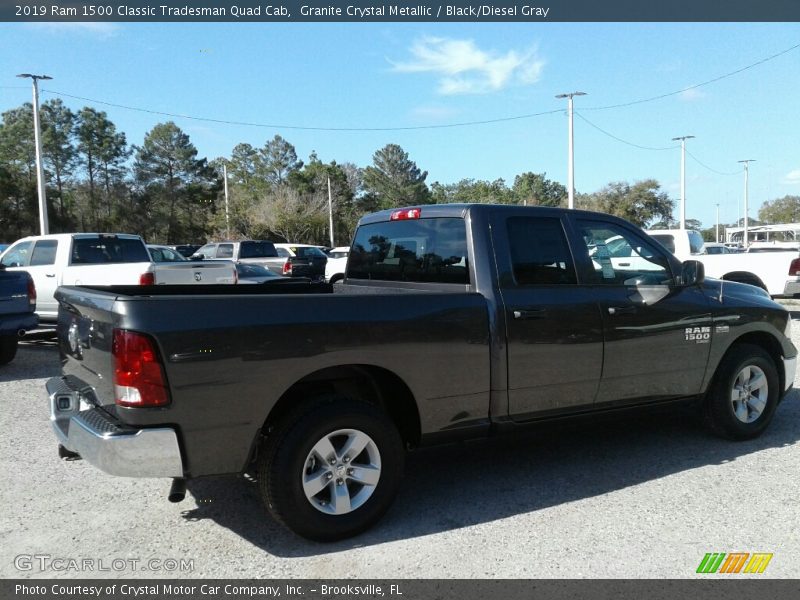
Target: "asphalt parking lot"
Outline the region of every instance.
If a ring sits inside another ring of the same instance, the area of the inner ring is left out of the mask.
[[[769,577],[800,578],[800,476],[800,392],[795,391],[779,408],[767,434],[752,442],[732,443],[708,435],[688,410],[660,411],[609,422],[581,423],[526,439],[493,440],[420,451],[409,456],[404,487],[390,513],[378,526],[356,539],[329,545],[305,542],[271,521],[261,506],[254,483],[242,477],[191,482],[186,500],[178,505],[167,502],[168,481],[109,477],[84,463],[59,461],[49,423],[43,385],[47,378],[59,373],[57,350],[52,342],[23,343],[15,361],[0,371],[0,427],[0,471],[2,479],[0,574],[3,578],[54,577],[333,578],[691,578],[706,552],[768,552],[774,555],[766,573]],[[794,342],[800,347],[800,313],[795,313]]]

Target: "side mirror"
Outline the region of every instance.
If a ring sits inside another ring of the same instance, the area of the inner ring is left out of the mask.
[[[200,253],[195,253],[197,254],[193,254],[188,258],[191,260],[195,260],[197,261],[204,260],[204,255]]]
[[[696,260],[687,260],[682,263],[681,276],[681,284],[684,286],[691,286],[700,284],[704,281],[705,275],[704,264]]]

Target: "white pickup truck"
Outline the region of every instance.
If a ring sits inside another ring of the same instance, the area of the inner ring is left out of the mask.
[[[673,229],[671,230],[650,230],[646,232],[654,238],[681,260],[695,259],[703,263],[707,277],[750,284],[765,289],[772,297],[794,297],[800,295],[800,251],[794,250],[763,252],[753,252],[709,255],[705,253],[702,237],[698,231]]]
[[[8,271],[23,270],[31,274],[37,290],[37,313],[41,321],[56,321],[59,305],[53,296],[59,285],[149,285],[172,284],[234,284],[237,279],[235,265],[231,262],[154,263],[141,236],[126,234],[71,233],[21,238],[0,255],[0,262]]]

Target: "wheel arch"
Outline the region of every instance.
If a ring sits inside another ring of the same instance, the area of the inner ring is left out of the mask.
[[[779,391],[785,389],[785,383],[786,375],[782,358],[783,354],[782,348],[778,339],[773,335],[764,331],[751,331],[740,336],[731,343],[721,358],[713,377],[712,382],[716,379],[719,366],[732,351],[738,346],[745,344],[749,344],[759,347],[769,355],[773,362],[779,377]]]
[[[727,273],[720,278],[723,280],[746,284],[753,285],[767,291],[767,287],[761,279],[754,273],[747,271],[735,271],[733,272]]]
[[[356,398],[378,406],[383,409],[396,426],[404,443],[408,446],[418,446],[421,436],[421,423],[417,403],[408,385],[396,374],[382,367],[360,364],[350,364],[323,368],[304,376],[284,392],[267,415],[260,430],[260,437],[266,434],[274,424],[285,418],[303,404],[324,395],[338,395]]]

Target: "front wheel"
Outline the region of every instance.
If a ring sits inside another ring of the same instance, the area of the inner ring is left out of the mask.
[[[258,461],[258,474],[260,490],[264,503],[275,518],[300,536],[317,541],[333,541],[353,536],[369,528],[382,517],[395,497],[402,476],[404,453],[402,440],[392,421],[376,406],[347,398],[333,397],[319,400],[278,424],[268,435]]]
[[[715,433],[733,439],[742,440],[755,438],[762,434],[771,421],[778,403],[779,387],[777,370],[771,357],[760,347],[748,344],[741,344],[732,348],[719,365],[714,382],[705,401],[705,421]]]

